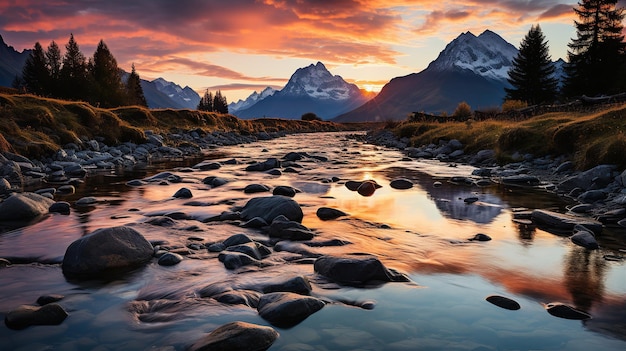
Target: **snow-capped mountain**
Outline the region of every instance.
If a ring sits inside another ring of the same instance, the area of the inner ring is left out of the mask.
[[[446,46],[435,61],[431,62],[427,69],[438,71],[444,71],[454,69],[463,69],[471,71],[486,78],[495,80],[506,81],[508,77],[508,72],[512,65],[513,60],[518,53],[518,49],[490,30],[487,30],[477,37],[469,31],[460,35]]]
[[[235,102],[230,103],[228,107],[231,114],[236,114],[238,111],[246,109],[250,107],[260,101],[272,95],[278,91],[270,87],[267,87],[259,93],[255,91],[249,96],[244,100],[239,100]]]
[[[181,106],[178,108],[191,109],[196,109],[200,100],[200,96],[194,90],[187,86],[183,88],[179,85],[175,83],[166,80],[162,78],[157,78],[151,82],[156,88],[160,92],[166,95],[178,105]]]
[[[276,117],[282,118],[299,119],[304,113],[312,112],[324,119],[329,119],[360,106],[367,101],[366,95],[354,84],[347,83],[343,78],[337,75],[332,75],[320,61],[306,67],[297,69],[283,89],[266,98],[259,101],[250,107],[234,112],[239,118],[247,118]]]
[[[505,95],[504,87],[510,86],[507,80],[508,74],[518,50],[494,32],[487,30],[477,37],[470,32],[463,33],[449,43],[436,59],[424,71],[392,79],[377,96],[359,108],[339,116],[334,120],[339,122],[366,121],[404,120],[412,112],[423,112],[437,114],[444,112],[451,114],[459,103],[465,101],[475,110],[501,106]]]

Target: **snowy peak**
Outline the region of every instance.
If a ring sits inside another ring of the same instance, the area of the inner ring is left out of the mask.
[[[158,78],[152,81],[158,91],[166,95],[171,99],[175,101],[179,104],[185,108],[195,109],[200,99],[199,95],[192,89],[186,85],[184,88],[177,84],[166,80],[162,78]]]
[[[333,76],[326,68],[323,63],[319,62],[314,65],[312,64],[306,67],[297,69],[281,92],[282,95],[297,96],[307,96],[315,99],[340,101],[350,99],[361,95],[358,87],[354,84],[347,83],[342,77],[337,75]]]
[[[229,112],[234,114],[238,111],[243,110],[250,107],[260,101],[270,96],[271,96],[278,91],[270,87],[266,87],[261,93],[255,91],[245,100],[241,100],[241,99],[236,102],[229,104]]]
[[[479,75],[489,79],[500,81],[506,81],[512,62],[518,51],[516,47],[506,41],[497,34],[488,29],[477,37],[473,33],[469,32],[463,33],[447,45],[445,49],[439,54],[438,58],[429,65],[427,69],[438,71],[443,71],[453,69],[469,70]]]

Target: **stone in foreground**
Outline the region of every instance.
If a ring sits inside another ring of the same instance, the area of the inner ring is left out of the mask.
[[[193,351],[262,351],[266,350],[272,345],[279,335],[273,328],[244,322],[232,322],[219,327],[193,344],[188,350]]]
[[[585,312],[576,309],[568,305],[558,302],[553,302],[544,305],[547,312],[554,316],[561,318],[575,320],[583,320],[592,319],[591,315],[590,315]]]
[[[54,203],[54,201],[46,197],[33,193],[19,193],[17,194],[13,194],[0,203],[0,221],[16,221],[33,219],[49,212],[49,207]]]
[[[567,233],[572,231],[576,225],[581,225],[596,234],[602,233],[602,223],[590,218],[579,217],[555,212],[547,210],[533,210],[531,217],[534,222],[543,227],[548,231],[552,230],[561,233]]]
[[[39,306],[23,305],[5,315],[5,323],[8,328],[19,330],[34,325],[57,325],[62,323],[68,315],[66,311],[59,305],[55,303],[51,303],[40,307]]]
[[[323,308],[326,304],[321,300],[314,297],[300,295],[295,293],[287,292],[276,292],[263,295],[260,300],[257,309],[261,317],[275,326],[283,328],[289,328],[298,324],[304,320],[309,316]]]
[[[241,218],[245,220],[249,220],[255,217],[262,217],[267,223],[271,223],[278,216],[283,215],[288,219],[292,221],[301,222],[303,218],[303,213],[298,203],[291,198],[279,195],[253,198],[247,202],[241,212]]]
[[[75,241],[67,248],[62,265],[63,273],[67,276],[74,278],[95,278],[114,271],[137,267],[149,261],[153,255],[153,247],[139,232],[132,228],[124,226],[100,229]]]
[[[386,267],[374,256],[369,255],[351,254],[353,255],[331,256],[323,256],[317,259],[314,264],[314,271],[338,283],[350,285],[363,285],[372,283],[389,282],[405,282],[409,281],[407,276]]]

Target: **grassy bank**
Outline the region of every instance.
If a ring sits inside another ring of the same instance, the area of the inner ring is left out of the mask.
[[[113,145],[128,141],[142,143],[147,139],[143,131],[148,129],[160,133],[192,130],[199,128],[207,132],[218,131],[232,131],[246,135],[261,132],[275,132],[279,131],[296,132],[331,131],[346,129],[346,126],[329,122],[273,119],[242,120],[233,116],[192,110],[175,110],[169,109],[151,110],[137,106],[133,106],[110,109],[97,108],[86,103],[44,98],[31,95],[22,95],[0,94],[0,151],[11,151],[34,159],[49,155],[68,143],[81,143],[81,138],[92,139],[96,137],[103,137],[106,144]]]
[[[410,138],[413,147],[436,142],[441,139],[457,139],[466,145],[466,154],[485,149],[494,149],[499,160],[503,163],[509,162],[515,152],[532,154],[536,156],[553,155],[567,155],[579,169],[586,169],[599,164],[615,164],[626,169],[626,110],[626,104],[591,112],[549,113],[521,121],[499,121],[493,120],[462,122],[432,123],[404,122],[395,127],[394,131],[398,136]]]

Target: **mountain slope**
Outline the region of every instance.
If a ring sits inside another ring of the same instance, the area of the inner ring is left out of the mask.
[[[239,118],[250,118],[273,117],[292,119],[299,119],[304,113],[312,112],[324,119],[329,119],[362,105],[368,99],[355,84],[348,84],[341,76],[331,74],[322,63],[318,62],[317,64],[297,69],[283,89],[245,109],[234,112]]]
[[[339,116],[333,120],[339,122],[397,120],[403,120],[410,112],[443,113],[452,113],[460,101],[465,101],[474,109],[482,109],[501,105],[505,95],[504,87],[509,86],[506,80],[513,59],[517,53],[517,49],[492,31],[486,31],[477,37],[469,32],[463,33],[453,40],[426,69],[418,73],[392,79],[375,98],[354,110]]]
[[[16,76],[21,76],[23,67],[29,55],[31,50],[25,50],[21,53],[17,51],[11,46],[5,43],[1,35],[0,36],[0,86],[10,87],[12,84]]]
[[[249,96],[245,100],[241,100],[241,99],[236,102],[230,103],[228,107],[231,114],[235,114],[239,111],[249,108],[258,102],[272,95],[278,91],[270,87],[267,87],[259,93],[255,91]]]

